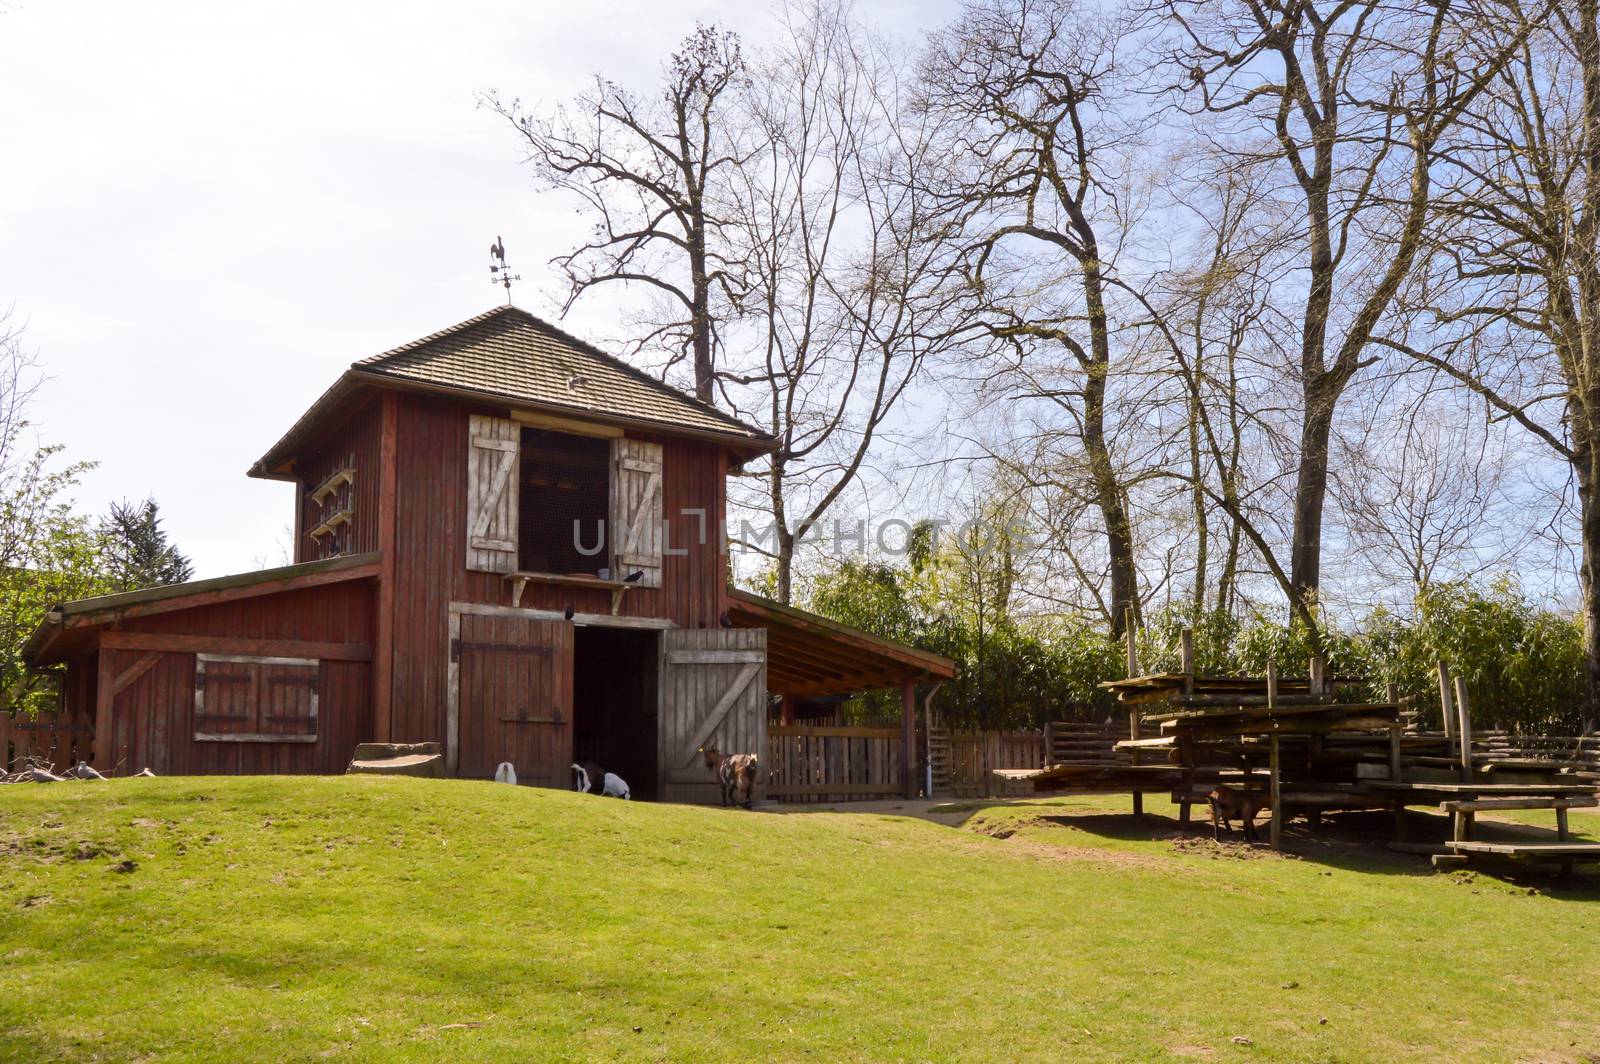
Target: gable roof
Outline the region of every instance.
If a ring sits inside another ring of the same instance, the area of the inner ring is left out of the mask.
[[[744,456],[765,452],[773,445],[770,435],[746,424],[518,308],[504,305],[381,354],[357,361],[250,471],[253,476],[270,476],[290,445],[324,412],[360,384],[384,384],[583,417],[604,422],[641,427],[666,434],[708,437],[734,445]]]

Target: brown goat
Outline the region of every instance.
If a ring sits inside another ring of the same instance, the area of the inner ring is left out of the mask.
[[[1220,841],[1219,820],[1222,828],[1231,830],[1230,819],[1241,820],[1243,835],[1247,841],[1257,841],[1254,819],[1263,806],[1262,796],[1255,792],[1220,785],[1206,796],[1210,807],[1215,839]]]
[[[720,785],[723,806],[742,805],[747,809],[752,808],[758,761],[756,754],[741,754],[723,755],[714,747],[700,748],[706,764],[716,775]]]

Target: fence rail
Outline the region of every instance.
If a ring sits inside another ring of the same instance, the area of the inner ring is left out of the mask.
[[[857,800],[898,796],[904,793],[901,765],[902,736],[898,728],[859,726],[771,725],[768,729],[769,762],[768,798],[788,802]]]
[[[0,710],[0,771],[10,771],[30,758],[55,767],[58,772],[76,764],[78,760],[92,761],[93,722],[90,715],[46,712],[35,715],[22,715]]]
[[[933,766],[933,788],[935,797],[1023,797],[1032,793],[1031,785],[1025,782],[1006,781],[993,776],[993,770],[999,768],[1040,768],[1045,764],[1046,738],[1042,731],[999,731],[965,732],[949,731],[935,727],[930,736],[930,750]]]

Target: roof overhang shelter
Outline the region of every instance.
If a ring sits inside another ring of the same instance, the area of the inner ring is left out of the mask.
[[[956,675],[956,663],[950,659],[870,634],[847,625],[740,589],[729,589],[730,617],[735,627],[760,627],[768,630],[768,689],[789,699],[849,695],[876,690],[938,683]]]
[[[264,597],[337,583],[378,578],[380,571],[378,553],[351,555],[72,601],[57,605],[47,612],[23,648],[23,658],[30,666],[42,667],[60,664],[95,645],[105,630],[123,621]]]

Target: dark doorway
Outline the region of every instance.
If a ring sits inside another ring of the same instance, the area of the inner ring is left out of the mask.
[[[627,781],[634,800],[653,800],[658,797],[657,717],[657,678],[659,634],[649,630],[583,626],[575,628],[574,651],[574,761],[593,761]]]
[[[519,565],[523,571],[592,576],[607,563],[604,551],[584,555],[578,547],[593,551],[600,545],[609,507],[610,441],[525,427],[521,442],[521,478],[519,526]]]

